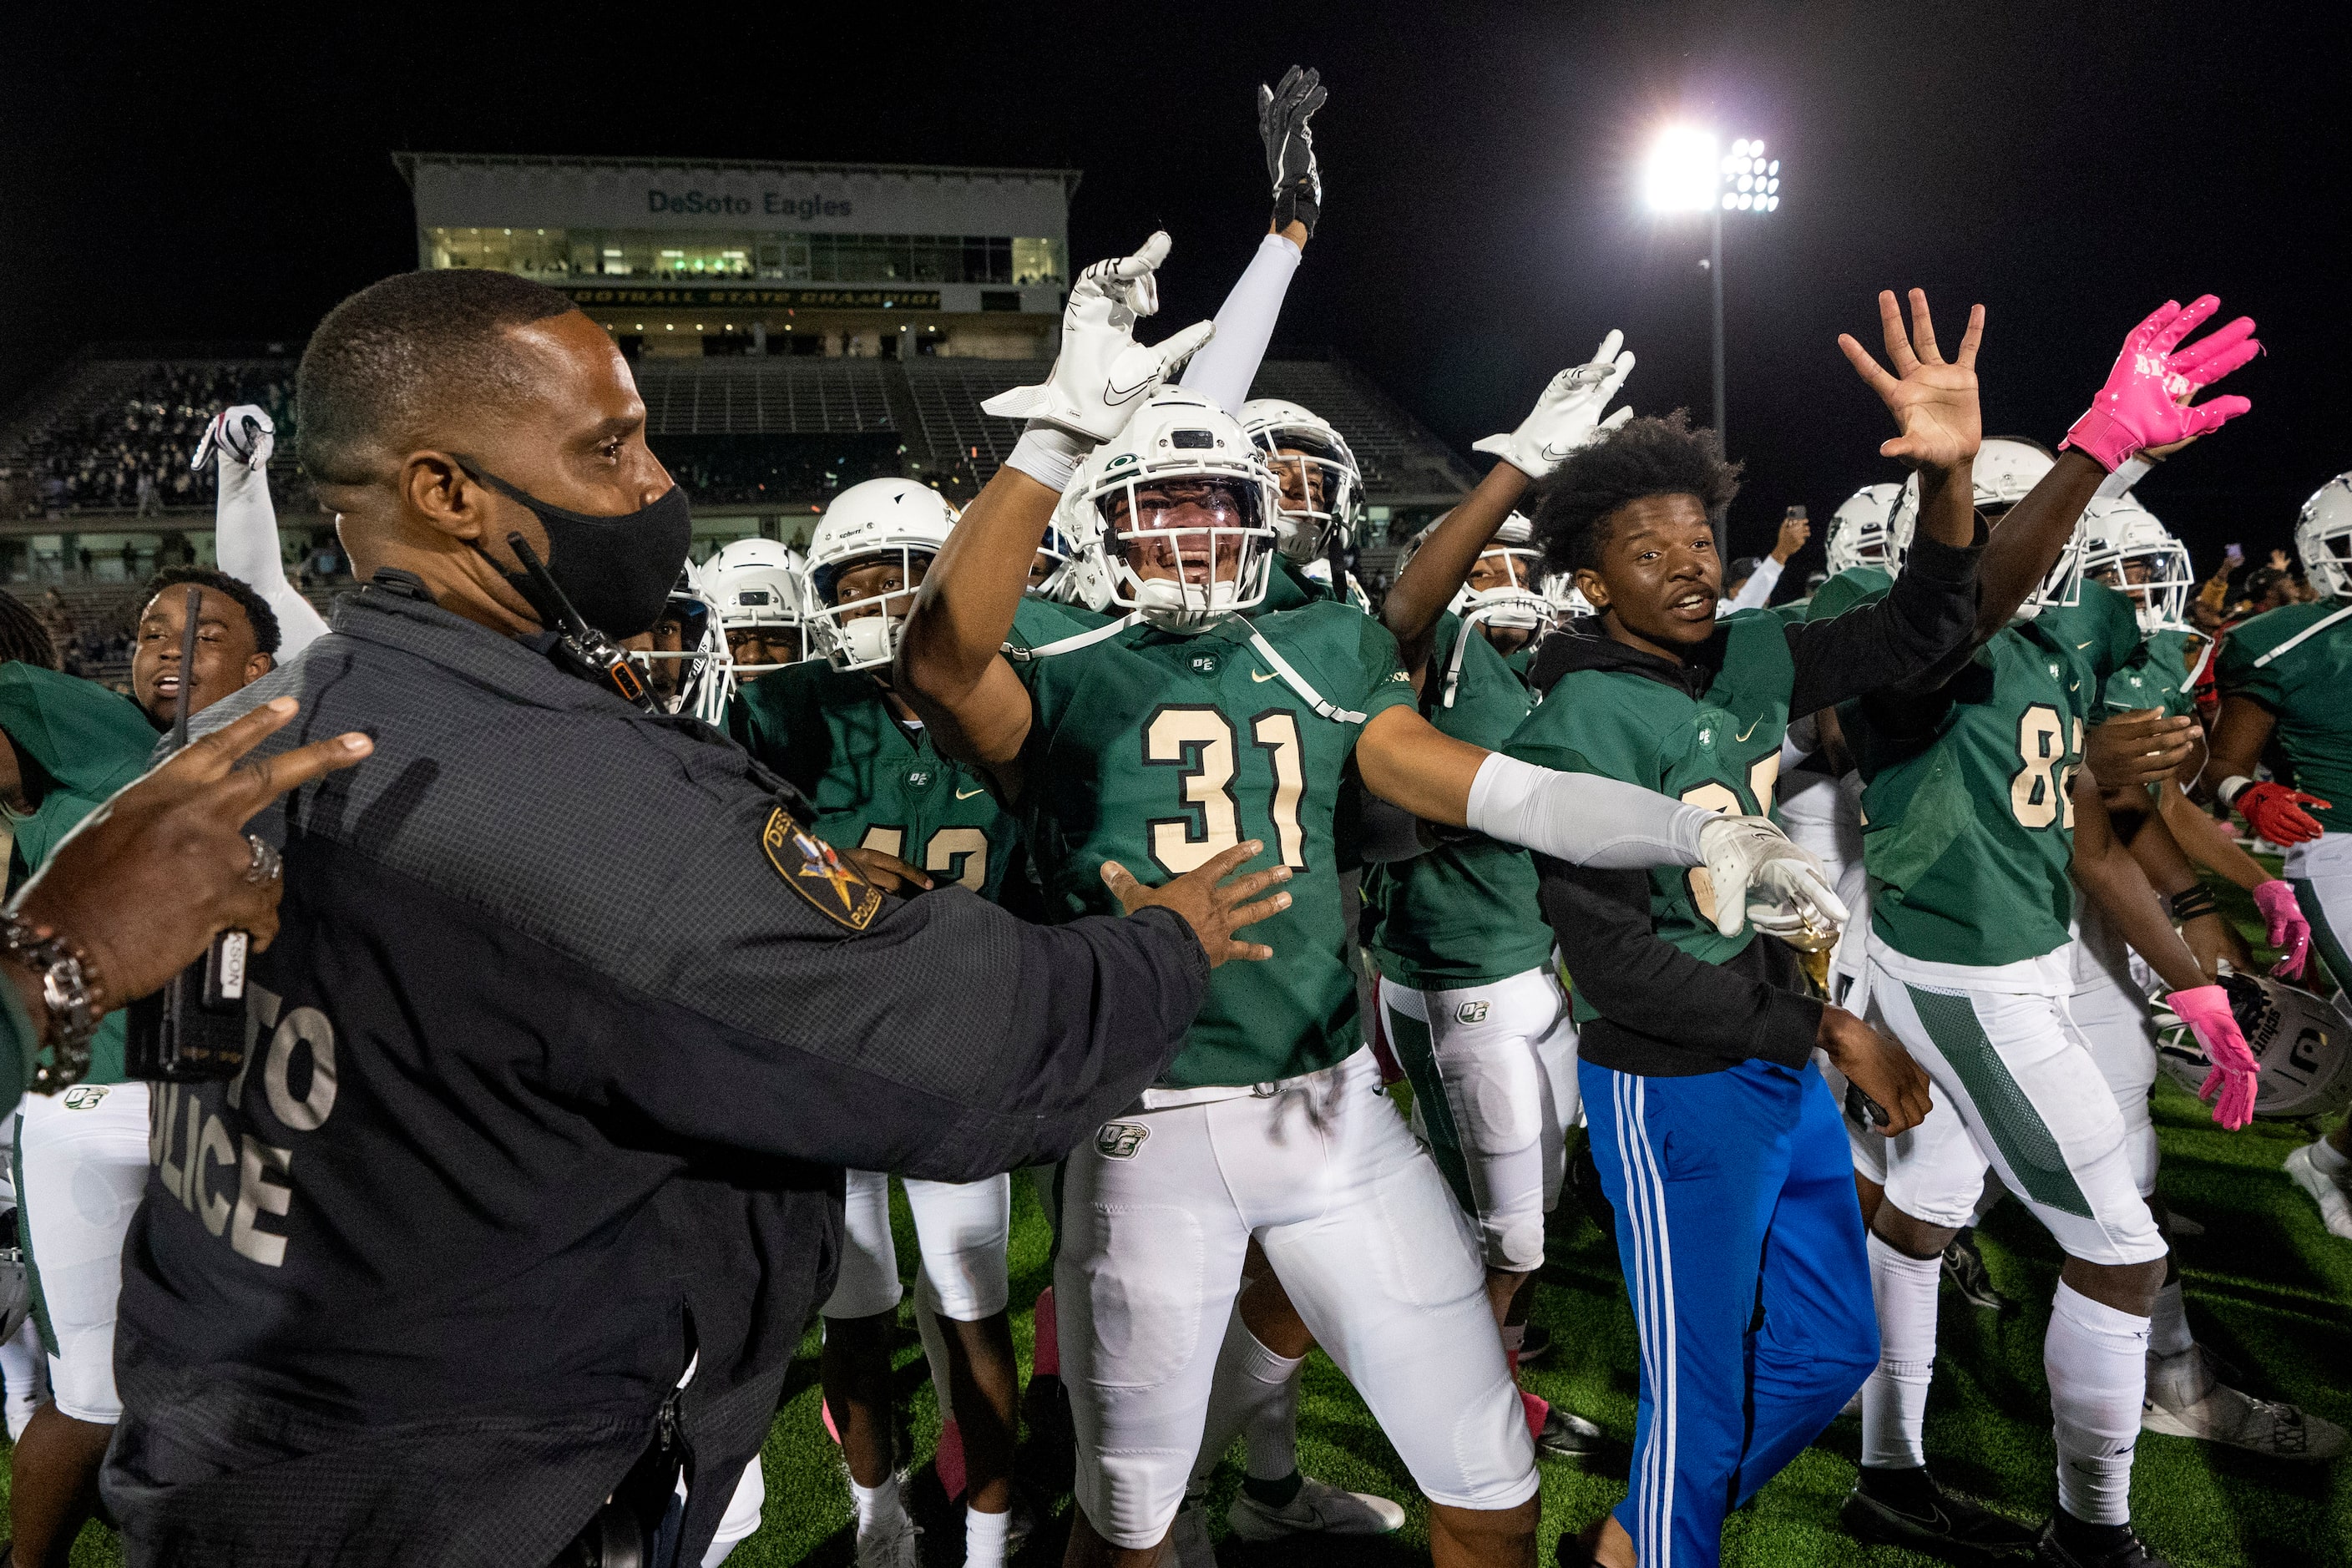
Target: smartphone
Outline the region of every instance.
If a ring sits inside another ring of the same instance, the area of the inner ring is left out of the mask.
[[[1789,506],[1784,512],[1784,519],[1791,521],[1806,521],[1808,517],[1807,508],[1802,504]]]

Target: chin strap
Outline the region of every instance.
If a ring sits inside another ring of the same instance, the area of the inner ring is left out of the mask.
[[[1232,618],[1247,630],[1249,644],[1267,663],[1275,673],[1320,716],[1331,721],[1360,725],[1367,721],[1368,715],[1362,712],[1346,710],[1329,702],[1281,655],[1244,616],[1235,613]]]
[[[2286,639],[2254,660],[2253,668],[2263,668],[2283,654],[2321,632],[2352,616],[2352,604],[2348,604],[2310,625],[2294,636]]]
[[[1025,649],[1020,649],[1008,643],[1003,646],[1002,651],[1007,658],[1018,660],[1027,660],[1076,651],[1109,638],[1143,623],[1143,616],[1139,610],[1090,630]]]

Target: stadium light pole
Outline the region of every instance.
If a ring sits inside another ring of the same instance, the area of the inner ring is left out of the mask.
[[[1709,132],[1679,124],[1664,130],[1654,145],[1643,174],[1645,197],[1653,211],[1666,213],[1706,211],[1710,217],[1711,345],[1714,425],[1724,451],[1729,452],[1726,424],[1723,229],[1724,215],[1734,212],[1768,213],[1780,205],[1780,161],[1768,158],[1761,138],[1735,139],[1728,153],[1717,156],[1718,140]]]

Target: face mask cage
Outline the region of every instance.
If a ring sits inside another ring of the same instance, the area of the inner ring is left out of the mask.
[[[1361,483],[1360,468],[1344,443],[1327,432],[1303,433],[1276,426],[1256,432],[1252,437],[1275,476],[1278,509],[1274,517],[1280,550],[1286,558],[1301,563],[1323,555],[1335,531],[1344,544],[1353,539],[1360,508]]]
[[[2020,619],[2034,619],[2046,607],[2073,607],[2079,605],[2084,576],[2084,538],[2080,523],[2061,555],[2035,590],[2026,596],[2016,612]]]
[[[670,598],[656,627],[676,621],[680,626],[678,649],[648,649],[633,652],[630,657],[651,678],[656,663],[677,666],[677,683],[669,711],[689,715],[707,723],[721,723],[735,688],[734,669],[719,616],[707,599],[680,590]]]
[[[863,551],[838,563],[812,563],[809,573],[810,594],[803,625],[811,646],[840,670],[850,671],[885,667],[894,658],[906,616],[911,607],[919,581],[918,561],[927,569],[935,553],[935,548],[903,544]],[[903,587],[833,603],[834,594],[842,577],[854,569],[896,561]]]
[[[730,635],[730,663],[739,673],[765,673],[786,667],[781,664],[760,664],[734,661],[731,652],[731,633],[760,632],[768,642],[782,640],[773,634],[789,633],[793,643],[800,641],[803,627],[798,584],[782,569],[749,573],[733,579],[723,594],[719,614],[723,632]]]
[[[1087,499],[1102,520],[1112,605],[1140,611],[1147,620],[1165,630],[1190,631],[1264,602],[1274,560],[1276,498],[1271,475],[1260,466],[1234,462],[1129,475],[1097,482]],[[1143,574],[1138,564],[1174,571],[1175,576]],[[1155,519],[1174,519],[1173,526],[1153,526]]]
[[[2307,580],[2315,592],[2324,598],[2352,596],[2352,520],[2324,522],[2315,515],[2299,523],[2296,531],[2296,549]]]
[[[1507,584],[1480,589],[1465,583],[1451,607],[1467,622],[1488,625],[1500,628],[1528,630],[1540,637],[1555,626],[1559,611],[1541,588],[1541,552],[1534,548],[1505,547],[1488,549],[1479,557],[1482,562],[1503,556],[1511,580]]]
[[[1827,569],[1831,575],[1864,566],[1886,569],[1893,553],[1886,521],[1872,517],[1840,523],[1833,521],[1832,532],[1825,549]]]
[[[2187,607],[2198,586],[2186,546],[2168,536],[2130,541],[2097,549],[2083,551],[2083,575],[2104,583],[2131,599],[2143,636],[2194,631],[2187,617]],[[2135,567],[2144,574],[2144,581],[2132,581]]]

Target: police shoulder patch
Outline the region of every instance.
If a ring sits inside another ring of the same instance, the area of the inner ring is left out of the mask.
[[[781,806],[773,809],[761,835],[761,847],[787,885],[825,917],[854,931],[866,930],[880,910],[884,895],[829,845],[806,831]]]

